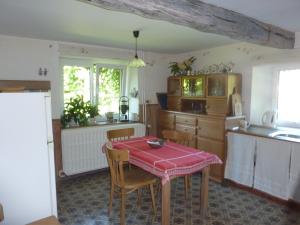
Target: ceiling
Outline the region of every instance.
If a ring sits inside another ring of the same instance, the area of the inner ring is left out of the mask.
[[[181,53],[190,51],[210,48],[237,42],[231,39],[218,35],[205,33],[194,30],[190,28],[172,24],[167,22],[151,20],[125,13],[109,11],[87,4],[74,0],[12,0],[0,0],[0,34],[59,41],[74,42],[112,47],[134,49],[134,39],[132,33],[133,30],[137,29],[141,30],[138,45],[139,49],[147,51],[169,53]],[[269,0],[229,0],[225,1],[221,0],[203,0],[206,2],[218,5],[256,18],[263,21],[271,23],[293,31],[300,31],[300,14],[296,11],[300,9],[300,0],[273,0],[271,4]]]

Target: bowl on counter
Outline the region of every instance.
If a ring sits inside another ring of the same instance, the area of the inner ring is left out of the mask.
[[[156,149],[161,148],[164,144],[164,140],[162,139],[151,139],[153,140],[148,140],[147,143],[151,148]]]

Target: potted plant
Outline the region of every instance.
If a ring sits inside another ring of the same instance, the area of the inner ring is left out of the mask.
[[[169,67],[171,70],[171,74],[176,75],[183,75],[188,73],[189,70],[191,73],[192,67],[191,67],[192,65],[196,59],[194,56],[193,56],[188,59],[180,63],[178,62],[171,62]]]
[[[66,103],[65,102],[65,106],[63,114],[61,118],[61,122],[64,127],[66,127],[71,124],[72,125],[78,125],[83,126],[88,124],[89,112],[88,114],[87,107],[88,109],[87,104],[83,99],[83,96],[81,96],[77,95],[76,97],[72,98],[70,98],[70,101]]]
[[[96,121],[95,117],[100,114],[99,113],[98,107],[97,105],[93,105],[89,100],[86,104],[86,110],[89,115],[89,123],[91,124],[95,124]]]

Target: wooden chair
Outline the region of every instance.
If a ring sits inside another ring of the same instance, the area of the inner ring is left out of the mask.
[[[153,211],[156,216],[156,210],[154,192],[153,186],[156,182],[156,177],[151,174],[139,169],[124,170],[123,165],[124,167],[124,162],[128,162],[129,158],[129,152],[126,150],[117,150],[112,148],[109,142],[106,146],[106,154],[110,170],[111,178],[111,189],[109,203],[109,215],[111,212],[113,199],[115,191],[115,187],[119,188],[121,195],[120,223],[121,225],[125,225],[125,203],[126,195],[134,191],[144,187],[149,186],[151,194]]]
[[[0,203],[0,222],[4,220],[4,214],[2,205]]]
[[[51,216],[46,218],[27,224],[28,225],[60,225],[60,224],[56,217],[55,216]],[[0,222],[4,220],[4,216],[3,209],[2,205],[0,203]]]
[[[113,141],[129,139],[130,137],[134,136],[134,128],[126,128],[122,129],[112,130],[107,131],[107,137],[109,141]]]
[[[55,216],[52,216],[45,218],[31,223],[29,224],[26,225],[61,225],[58,220]]]
[[[194,135],[190,133],[178,132],[180,131],[172,130],[163,130],[162,133],[163,138],[170,141],[176,142],[176,143],[188,146],[190,145],[193,139]],[[189,175],[188,175],[184,177],[185,179],[185,195],[187,199],[188,192],[190,185],[191,182],[190,177]]]

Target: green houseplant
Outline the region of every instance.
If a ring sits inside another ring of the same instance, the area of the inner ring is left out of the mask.
[[[83,100],[83,96],[81,96],[77,95],[76,97],[72,98],[70,98],[70,101],[66,103],[64,109],[63,114],[61,118],[61,122],[63,126],[63,127],[67,127],[70,123],[74,122],[76,124],[80,126],[83,126],[88,125],[88,119],[96,116],[99,114],[97,106],[93,105],[90,101],[86,102]]]
[[[193,56],[180,63],[178,62],[171,62],[169,66],[169,67],[171,70],[171,74],[176,75],[180,75],[187,74],[187,72],[192,70],[192,65],[196,59],[194,56]]]

